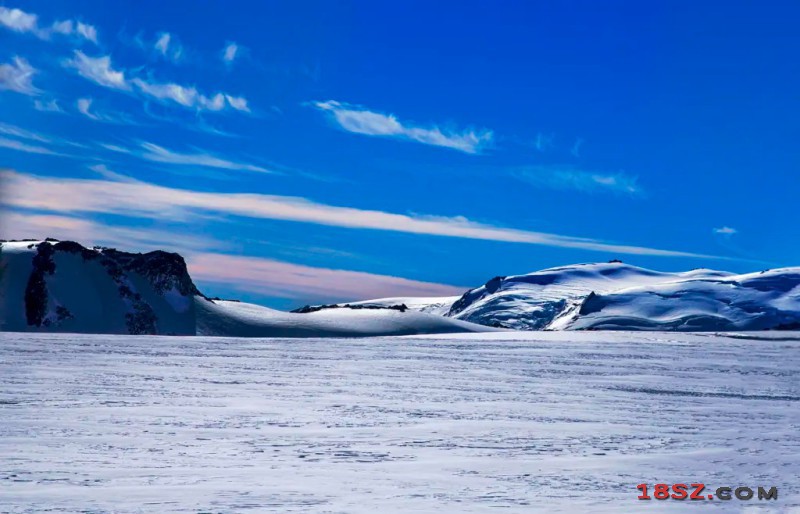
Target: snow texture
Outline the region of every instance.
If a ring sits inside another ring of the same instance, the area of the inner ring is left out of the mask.
[[[800,459],[800,334],[794,332],[720,335],[647,332],[504,332],[500,333],[364,339],[243,339],[0,333],[0,512],[229,513],[247,512],[306,513],[684,513],[799,513]],[[778,486],[778,501],[639,501],[636,484],[704,482],[712,494],[718,486]]]

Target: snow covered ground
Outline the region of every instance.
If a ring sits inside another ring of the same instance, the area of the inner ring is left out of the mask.
[[[248,339],[0,333],[0,512],[232,513],[239,512],[394,513],[556,512],[584,513],[675,512],[800,512],[800,333],[759,333],[725,337],[712,334],[581,332],[502,333],[367,339]],[[778,486],[778,501],[638,501],[637,483],[705,482],[712,490],[719,486]]]

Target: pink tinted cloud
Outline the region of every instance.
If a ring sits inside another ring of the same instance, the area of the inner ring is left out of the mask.
[[[297,197],[241,193],[211,193],[169,188],[141,182],[123,183],[113,181],[38,177],[8,170],[0,172],[0,182],[4,183],[7,193],[1,200],[9,206],[63,213],[93,212],[176,220],[187,219],[200,213],[215,213],[254,218],[283,220],[349,228],[375,230],[573,248],[611,253],[682,257],[712,258],[712,256],[686,252],[608,243],[592,239],[499,227],[475,222],[463,217],[443,217],[401,214],[328,205]]]
[[[398,277],[354,271],[312,267],[268,259],[208,253],[189,254],[187,261],[190,273],[198,281],[227,284],[239,290],[273,296],[300,298],[333,299],[340,301],[349,301],[389,297],[416,296],[452,296],[461,294],[468,288],[413,280]]]

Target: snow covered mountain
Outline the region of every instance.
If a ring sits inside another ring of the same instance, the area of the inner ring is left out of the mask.
[[[798,329],[800,324],[800,268],[786,268],[742,275],[705,269],[676,273],[657,272],[613,261],[608,263],[582,264],[548,269],[530,274],[506,277],[496,277],[482,286],[469,291],[451,305],[445,316],[490,326],[527,330],[590,330],[605,329],[628,330],[671,330],[684,331]]]
[[[46,241],[0,242],[0,331],[79,332],[86,333],[195,335],[195,295],[199,294],[188,273],[183,258],[177,254],[159,251],[142,254],[134,254],[101,247],[87,248],[73,242]]]
[[[785,268],[741,275],[705,269],[676,273],[664,273],[628,265],[617,261],[552,268],[524,275],[497,277],[459,297],[425,298],[389,298],[299,309],[295,312],[283,312],[251,304],[207,298],[196,289],[181,255],[159,251],[139,255],[100,247],[88,249],[74,242],[46,241],[0,242],[0,331],[22,331],[270,337],[348,337],[493,331],[499,329],[534,330],[665,330],[682,331],[800,329],[800,268]]]
[[[0,331],[62,332],[116,334],[200,335],[236,337],[346,337],[429,334],[491,331],[491,328],[433,314],[389,308],[331,308],[303,314],[283,312],[256,305],[206,298],[195,286],[180,255],[161,251],[137,254],[102,247],[86,248],[76,242],[32,241],[0,242]]]

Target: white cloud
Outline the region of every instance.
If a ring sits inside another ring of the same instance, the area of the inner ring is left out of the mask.
[[[514,171],[512,175],[518,179],[540,187],[563,190],[576,190],[584,192],[610,192],[631,195],[639,195],[644,193],[637,182],[637,178],[621,172],[615,173],[596,172],[580,170],[567,166],[532,166]]]
[[[95,58],[89,57],[79,50],[74,50],[74,57],[65,63],[69,67],[76,69],[81,76],[99,85],[114,89],[125,90],[129,90],[130,86],[125,77],[124,72],[115,70],[112,68],[110,56],[104,56]]]
[[[35,145],[31,145],[16,140],[8,139],[4,137],[0,137],[0,148],[4,148],[18,151],[28,153],[47,155],[63,155],[41,146]]]
[[[359,134],[373,136],[391,137],[419,142],[424,144],[449,148],[472,154],[478,153],[487,145],[491,143],[493,135],[491,131],[487,130],[444,131],[437,126],[425,127],[402,123],[393,115],[370,111],[364,108],[330,100],[332,101],[312,103],[315,107],[330,114],[334,121],[342,128],[347,131]]]
[[[1,133],[18,138],[25,139],[42,143],[49,144],[53,142],[51,138],[38,133],[27,130],[17,126],[0,122],[0,133]]]
[[[376,230],[424,235],[519,243],[589,250],[617,254],[707,258],[711,256],[678,251],[615,244],[587,238],[580,238],[494,226],[471,221],[463,217],[438,217],[400,214],[322,204],[304,198],[246,193],[210,193],[171,188],[144,183],[125,183],[110,181],[39,177],[7,170],[0,173],[7,194],[0,200],[12,207],[44,210],[63,214],[89,212],[179,220],[200,213],[212,213],[261,219],[271,219],[363,230]]]
[[[79,112],[85,116],[95,121],[118,124],[124,124],[131,125],[136,123],[126,116],[122,114],[118,113],[111,114],[94,110],[91,108],[94,102],[93,98],[79,98],[76,102],[76,107]]]
[[[20,57],[15,57],[12,63],[6,63],[0,64],[0,89],[8,90],[28,95],[36,95],[39,91],[32,85],[32,79],[37,70],[32,67],[26,60]]]
[[[225,95],[226,100],[229,105],[233,108],[240,111],[246,112],[250,112],[248,105],[248,103],[246,99],[242,97],[234,97],[229,95]]]
[[[71,20],[66,20],[62,21],[54,22],[50,29],[54,32],[65,35],[69,35],[73,33],[75,29],[75,23]]]
[[[159,83],[136,77],[132,79],[127,79],[124,71],[115,70],[112,66],[111,59],[108,55],[94,58],[89,57],[77,49],[73,58],[65,62],[66,66],[76,69],[81,76],[104,87],[121,90],[131,90],[133,84],[140,93],[158,100],[176,103],[181,106],[199,111],[222,111],[230,107],[239,111],[249,112],[248,101],[244,98],[218,92],[210,96],[202,94],[194,87],[188,87],[173,83]]]
[[[78,111],[91,119],[96,120],[100,119],[97,116],[90,112],[90,108],[93,101],[91,98],[81,98],[77,100],[76,104]]]
[[[180,234],[144,228],[132,228],[117,226],[112,227],[78,217],[48,214],[32,214],[0,209],[0,239],[19,239],[52,237],[62,240],[74,240],[89,246],[96,244],[123,248],[135,251],[160,250],[171,248],[182,251],[212,247],[226,246],[222,242],[210,240],[201,236]]]
[[[36,99],[38,100],[34,100],[34,108],[39,111],[44,112],[55,112],[59,113],[63,111],[56,100],[54,99],[47,101],[40,100]]]
[[[153,46],[157,53],[166,58],[174,62],[177,62],[181,60],[184,54],[183,46],[179,43],[173,35],[167,32],[159,33],[155,43]]]
[[[96,164],[91,166],[90,164],[89,169],[93,171],[105,179],[110,181],[125,182],[138,182],[137,180],[131,177],[117,172],[110,169],[104,164]]]
[[[239,47],[235,42],[230,42],[226,44],[226,45],[223,51],[223,60],[227,63],[232,63],[236,58],[239,51]]]
[[[735,229],[727,226],[712,229],[714,233],[729,237],[739,232]]]
[[[97,44],[97,32],[95,27],[91,25],[85,24],[81,22],[77,22],[76,30],[77,34],[94,43]]]
[[[54,22],[50,29],[50,32],[69,36],[76,35],[81,37],[96,44],[98,43],[97,38],[97,31],[94,26],[77,21],[69,20],[60,21]]]
[[[0,7],[0,24],[12,30],[22,33],[31,33],[42,39],[49,39],[52,34],[58,34],[68,36],[74,35],[97,44],[97,31],[94,26],[75,20],[68,20],[56,21],[48,28],[41,28],[38,24],[38,16],[34,14],[24,12],[19,9],[9,9],[5,7]]]
[[[167,100],[188,108],[192,108],[202,111],[220,111],[230,107],[240,111],[249,111],[246,99],[221,93],[217,93],[209,97],[200,93],[193,87],[187,87],[172,83],[161,84],[152,82],[148,82],[135,77],[131,82],[136,85],[142,93],[160,100]]]
[[[168,51],[171,38],[171,35],[168,33],[160,33],[159,37],[154,46],[160,53],[166,56]]]
[[[138,153],[133,153],[142,159],[169,164],[197,166],[220,169],[233,170],[250,171],[266,173],[272,172],[262,167],[246,163],[237,162],[225,159],[206,152],[188,153],[181,153],[172,151],[152,143],[145,142],[140,145],[145,151]]]
[[[19,32],[34,32],[37,28],[37,16],[34,14],[30,14],[15,8],[13,9],[9,9],[5,7],[0,7],[0,23],[10,29]]]

